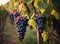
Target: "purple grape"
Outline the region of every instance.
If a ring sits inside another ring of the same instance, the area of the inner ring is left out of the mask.
[[[27,22],[28,24],[28,20],[25,16],[25,18],[19,19],[17,23],[16,22],[17,28],[19,35],[20,40],[24,39],[25,34],[26,30]]]
[[[43,31],[45,26],[46,18],[45,16],[37,16],[36,18],[36,22],[39,30],[42,31]]]

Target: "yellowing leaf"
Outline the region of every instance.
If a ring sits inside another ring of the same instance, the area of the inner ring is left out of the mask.
[[[25,4],[21,4],[20,6],[19,4],[19,11],[21,12],[24,5]]]
[[[23,15],[27,17],[28,20],[29,18],[29,14],[27,14]]]
[[[48,37],[48,32],[44,31],[43,31],[42,35],[44,43],[47,39]]]
[[[55,16],[57,20],[58,18],[59,20],[59,16],[55,9],[54,8],[51,12],[51,14]]]
[[[35,0],[34,2],[34,6],[37,8],[38,8],[38,4],[39,0]]]
[[[20,6],[19,4],[19,10],[23,15],[25,13],[27,9],[26,8],[26,7],[23,2]]]
[[[34,28],[35,30],[36,28],[36,23],[34,19],[29,19],[28,24]]]
[[[45,12],[45,9],[41,8],[43,9],[40,9],[40,12],[43,13]]]
[[[18,2],[15,2],[14,5],[14,7],[18,6]]]
[[[51,13],[51,14],[55,14],[57,12],[53,9]]]

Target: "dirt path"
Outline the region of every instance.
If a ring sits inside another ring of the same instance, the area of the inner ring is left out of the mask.
[[[2,44],[17,44],[17,40],[18,38],[16,34],[16,29],[14,29],[14,26],[10,24],[9,18],[7,18],[5,28],[6,28],[5,31],[7,32],[4,32],[4,43]]]

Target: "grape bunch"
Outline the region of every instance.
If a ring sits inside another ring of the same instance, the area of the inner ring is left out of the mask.
[[[12,13],[9,13],[10,21],[12,25],[14,21],[14,17]]]
[[[41,32],[42,33],[45,27],[46,17],[44,16],[37,16],[36,19],[37,27]]]
[[[27,22],[28,24],[28,19],[26,17],[24,18],[19,19],[17,23],[16,22],[17,27],[20,40],[21,42],[23,38],[24,40],[24,36],[26,31],[26,26],[28,25]]]

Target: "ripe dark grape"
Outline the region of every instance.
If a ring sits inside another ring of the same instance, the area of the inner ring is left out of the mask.
[[[53,22],[53,27],[56,31],[59,35],[60,33],[60,25],[59,20],[54,19]]]
[[[45,16],[37,16],[36,19],[37,26],[40,31],[43,32],[45,26],[46,18]]]
[[[16,13],[14,16],[15,18],[21,15],[17,12]]]
[[[11,24],[13,24],[14,20],[14,17],[12,13],[9,14]]]
[[[28,21],[28,19],[26,17],[24,18],[19,19],[17,23],[16,22],[17,28],[19,35],[20,40],[24,39],[25,31],[26,33],[26,28]]]

